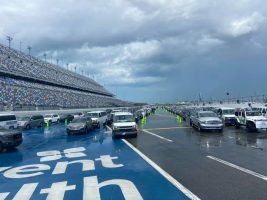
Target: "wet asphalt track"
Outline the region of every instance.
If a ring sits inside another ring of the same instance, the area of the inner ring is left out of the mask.
[[[250,133],[243,129],[238,130],[233,127],[226,127],[223,133],[210,132],[204,133],[199,133],[198,131],[188,127],[188,122],[178,123],[174,116],[160,109],[155,115],[148,117],[146,124],[142,127],[144,131],[141,131],[137,139],[128,139],[128,141],[141,151],[182,184],[201,199],[214,200],[224,199],[257,200],[267,200],[267,163],[267,132],[254,133]],[[163,137],[159,138],[153,134]]]
[[[97,130],[85,135],[67,136],[64,124],[57,125],[46,128],[39,128],[23,132],[24,138],[23,144],[17,148],[0,154],[0,199],[17,199],[21,200],[36,199],[47,199],[50,194],[51,199],[61,199],[53,195],[60,193],[56,185],[56,194],[52,194],[52,184],[61,184],[66,182],[70,189],[64,192],[64,199],[86,199],[84,192],[86,187],[83,181],[88,177],[95,178],[99,184],[106,181],[119,179],[131,181],[144,199],[188,199],[185,195],[143,159],[124,142],[120,139],[112,140],[110,131],[103,130]],[[233,127],[227,127],[222,134],[213,132],[205,133],[200,133],[188,126],[187,122],[179,123],[174,116],[160,109],[156,114],[148,117],[144,126],[140,125],[143,130],[137,138],[127,138],[128,141],[184,186],[201,199],[233,199],[250,200],[267,199],[267,177],[267,158],[266,154],[267,148],[267,136],[266,132],[256,133],[249,133],[242,129],[237,130]],[[34,164],[40,164],[48,166],[51,170],[44,170],[42,175],[26,178],[12,178],[12,171],[4,176],[5,172],[2,167],[19,167]],[[95,168],[84,172],[80,164],[71,164],[62,175],[55,172],[55,168],[59,162],[68,162],[80,160],[85,159],[93,161]],[[109,186],[100,189],[101,199],[124,199],[118,187]],[[112,161],[115,165],[119,164],[124,165],[113,168],[104,168],[99,159],[102,155],[109,155],[116,158]],[[55,150],[53,159],[41,161],[41,157],[37,156],[37,152],[45,152]],[[84,156],[79,157],[79,153],[73,157],[65,152],[71,150],[80,151]],[[29,195],[23,196],[25,190]],[[137,200],[137,195],[132,198]],[[32,194],[28,191],[32,188]]]
[[[54,200],[60,200],[64,199],[71,200],[75,199],[80,200],[98,200],[103,199],[112,200],[129,199],[127,200],[156,199],[179,199],[184,200],[188,199],[183,193],[149,164],[139,155],[122,139],[113,140],[111,136],[111,132],[104,129],[98,129],[84,135],[74,135],[68,136],[66,133],[66,128],[64,124],[53,124],[51,127],[28,130],[23,132],[24,141],[20,146],[15,149],[4,152],[0,154],[0,200],[37,200],[41,199]]]

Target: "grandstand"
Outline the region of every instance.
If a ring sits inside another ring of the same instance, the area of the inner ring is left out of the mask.
[[[19,51],[10,48],[0,44],[0,110],[32,110],[37,108],[40,109],[62,109],[83,108],[124,106],[129,105],[128,103],[115,98],[113,94],[108,91],[101,85],[91,79],[49,63],[25,54]]]

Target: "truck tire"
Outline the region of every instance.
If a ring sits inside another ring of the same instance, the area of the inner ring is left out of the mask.
[[[190,127],[193,127],[193,124],[191,120],[190,121]]]
[[[200,124],[198,124],[198,128],[197,126],[199,132],[202,132],[204,130],[202,129]]]
[[[32,128],[31,127],[29,123],[28,125],[25,126],[27,127],[24,127],[28,130]]]
[[[257,132],[257,130],[255,124],[252,122],[247,122],[246,127],[249,132],[255,132],[253,131]]]
[[[117,139],[117,136],[114,134],[112,134],[112,138],[113,140]]]
[[[236,120],[235,127],[237,129],[241,128],[240,127],[240,123],[237,121]]]

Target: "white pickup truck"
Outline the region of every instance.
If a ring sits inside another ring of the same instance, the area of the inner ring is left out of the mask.
[[[254,111],[245,109],[241,109],[235,113],[236,117],[236,128],[238,128],[241,126],[245,126],[249,131],[253,131],[257,132],[259,130],[267,130],[267,118],[263,116],[262,115],[259,111]]]
[[[45,116],[44,114],[44,119],[45,123],[50,123],[48,124],[55,123],[59,123],[60,117],[58,114],[46,114]]]
[[[224,124],[226,125],[224,126],[231,126],[236,124],[236,122],[235,109],[233,108],[228,108],[222,107],[217,110],[218,117],[222,119]]]

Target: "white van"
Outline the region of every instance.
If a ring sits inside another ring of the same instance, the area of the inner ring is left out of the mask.
[[[17,123],[16,116],[13,114],[0,114],[0,127],[1,127],[5,129],[17,129]]]
[[[116,112],[118,113],[114,113],[113,117],[112,128],[112,135],[114,139],[117,136],[130,136],[137,137],[138,132],[137,129],[137,125],[133,114],[128,112]]]
[[[107,113],[104,111],[90,111],[92,112],[87,112],[86,117],[90,117],[92,120],[93,126],[97,128],[100,128],[101,125],[105,125],[107,122]]]

